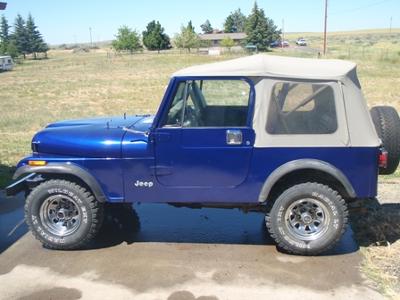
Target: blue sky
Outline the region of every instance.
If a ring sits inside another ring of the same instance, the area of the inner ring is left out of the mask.
[[[25,17],[30,12],[33,16],[39,28],[48,43],[52,44],[82,42],[89,42],[89,27],[92,27],[93,41],[108,40],[113,39],[118,27],[124,24],[141,32],[149,21],[154,19],[159,20],[170,36],[179,31],[180,26],[191,20],[199,32],[200,26],[206,19],[210,20],[214,28],[222,28],[223,21],[230,12],[240,7],[247,16],[255,0],[237,0],[233,1],[223,0],[168,0],[164,1],[154,0],[129,1],[113,0],[89,0],[85,1],[71,0],[65,1],[37,0],[33,1],[21,0],[1,0],[9,2],[7,8],[3,13],[12,24],[17,12]],[[388,28],[391,16],[393,28],[400,27],[400,0],[329,0],[329,14],[328,31],[335,31],[374,28]],[[284,19],[285,31],[291,32],[314,31],[323,31],[323,14],[324,0],[258,0],[258,5],[264,9],[268,17],[272,18],[280,28]]]

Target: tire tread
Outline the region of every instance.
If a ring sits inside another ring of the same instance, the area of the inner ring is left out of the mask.
[[[78,191],[83,194],[86,200],[89,204],[92,216],[91,226],[87,235],[82,239],[78,242],[72,245],[68,246],[63,245],[59,246],[49,243],[42,239],[38,233],[34,229],[31,223],[27,221],[28,226],[34,237],[42,243],[45,248],[56,250],[72,250],[81,249],[87,247],[91,241],[95,238],[100,229],[102,224],[104,211],[102,203],[96,200],[92,193],[85,188],[81,186],[74,182],[61,179],[52,179],[45,181],[33,189],[26,199],[24,208],[25,212],[25,219],[28,220],[27,216],[28,212],[28,208],[30,203],[42,189],[52,185],[62,185]]]
[[[272,219],[270,213],[267,213],[265,219],[267,228],[271,236],[275,241],[278,247],[279,248],[290,254],[313,255],[328,251],[330,249],[340,240],[346,229],[348,224],[348,211],[347,206],[345,201],[339,193],[328,186],[315,182],[307,182],[300,184],[296,185],[283,192],[282,195],[287,191],[296,188],[301,188],[305,187],[311,189],[315,188],[316,186],[332,194],[335,201],[339,204],[343,214],[343,225],[340,233],[334,242],[322,249],[317,252],[309,251],[305,253],[297,251],[287,246],[287,245],[274,230],[272,224]]]

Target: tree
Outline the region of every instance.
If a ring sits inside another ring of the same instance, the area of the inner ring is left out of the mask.
[[[240,32],[244,32],[245,30],[246,23],[246,19],[245,15],[241,12],[240,8],[235,11],[230,13],[230,15],[225,19],[224,26],[224,32],[229,33]]]
[[[37,53],[41,53],[42,52],[46,53],[49,49],[37,27],[35,24],[33,17],[29,13],[26,23],[26,33],[28,42],[27,44],[27,48],[26,50],[28,54],[33,54],[35,60],[37,57]]]
[[[247,19],[246,25],[247,43],[257,46],[257,49],[262,51],[267,50],[271,42],[279,38],[280,32],[277,28],[273,21],[265,16],[264,10],[259,8],[256,2],[255,3],[251,13]]]
[[[204,34],[209,34],[213,32],[213,28],[209,20],[208,19],[200,26]]]
[[[231,49],[235,44],[234,40],[231,37],[227,36],[229,37],[225,37],[221,42],[221,46],[224,47],[228,48],[229,52]]]
[[[171,47],[170,43],[170,39],[168,35],[164,33],[164,29],[158,21],[153,21],[148,24],[146,29],[143,33],[143,43],[146,47],[147,49],[152,50],[157,50],[159,54],[159,52],[164,49],[168,49]]]
[[[3,54],[8,54],[8,47],[10,40],[9,31],[10,27],[7,20],[3,15],[0,20],[0,53]]]
[[[197,34],[195,33],[194,28],[191,21],[190,20],[188,24],[186,27],[184,26],[181,27],[181,32],[175,36],[175,44],[178,48],[183,49],[188,49],[189,52],[191,52],[191,49],[199,46],[199,38]]]
[[[134,30],[132,30],[128,27],[127,26],[123,26],[118,29],[118,34],[117,32],[116,38],[117,39],[112,42],[112,47],[117,51],[128,51],[132,54],[133,52],[142,48],[141,44],[140,43],[140,37],[138,33]]]
[[[27,53],[29,52],[29,44],[27,32],[25,25],[25,22],[21,15],[18,14],[15,20],[14,27],[14,32],[12,36],[12,40],[13,39],[18,52],[18,53],[22,54],[25,59]]]
[[[5,54],[9,55],[13,58],[15,58],[19,56],[20,54],[18,51],[17,47],[14,40],[10,39],[9,44],[8,42],[7,47],[5,53]]]
[[[187,27],[188,31],[195,32],[195,29],[193,25],[192,26],[192,22],[191,19],[188,23]]]

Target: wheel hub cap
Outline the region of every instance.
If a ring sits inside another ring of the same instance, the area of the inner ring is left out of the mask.
[[[311,198],[309,199],[301,199],[296,201],[290,205],[285,214],[286,226],[290,234],[298,239],[305,240],[314,240],[316,239],[327,231],[329,222],[329,215],[327,206],[320,201]]]
[[[40,214],[41,220],[44,226],[53,234],[59,236],[64,236],[69,235],[73,233],[78,229],[81,222],[81,214],[79,209],[75,201],[71,198],[67,196],[63,195],[57,195],[49,197],[45,200],[41,206],[40,210]]]

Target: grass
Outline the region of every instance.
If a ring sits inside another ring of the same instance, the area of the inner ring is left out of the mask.
[[[400,299],[400,225],[400,203],[380,203],[375,199],[363,199],[358,201],[359,209],[351,210],[350,217],[354,234],[356,239],[361,247],[361,251],[364,257],[361,267],[364,274],[372,281],[376,288],[386,295],[394,298],[398,297]]]

